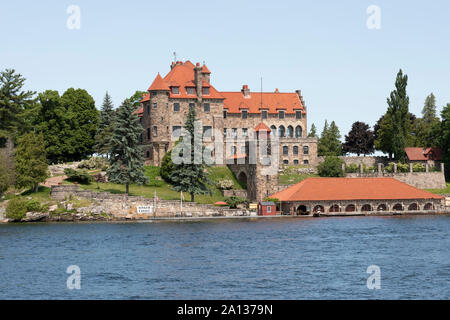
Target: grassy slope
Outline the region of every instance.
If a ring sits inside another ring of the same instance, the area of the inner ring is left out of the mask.
[[[444,189],[427,189],[425,190],[436,194],[450,194],[450,182],[448,182],[445,184],[448,186]]]
[[[316,177],[319,175],[315,174],[308,174],[298,173],[298,169],[306,166],[289,166],[284,169],[284,172],[279,174],[279,184],[282,185],[288,185],[297,183],[309,177]]]
[[[172,190],[170,185],[160,179],[159,174],[159,167],[149,166],[145,166],[146,174],[150,180],[150,184],[141,186],[135,185],[130,185],[130,194],[133,195],[153,198],[156,190],[158,198],[166,200],[180,200],[180,193]],[[234,183],[234,189],[240,189],[242,188],[237,180],[229,169],[225,167],[212,167],[208,169],[210,175],[210,179],[215,182],[221,179],[231,179]],[[125,186],[113,183],[99,183],[99,189],[97,189],[97,185],[95,182],[88,185],[79,185],[83,189],[103,191],[114,193],[125,193]],[[212,203],[223,200],[224,198],[221,191],[214,186],[211,186],[210,190],[214,193],[210,196],[204,195],[195,195],[195,201],[199,203]],[[184,194],[185,200],[190,200],[190,196],[188,194]]]

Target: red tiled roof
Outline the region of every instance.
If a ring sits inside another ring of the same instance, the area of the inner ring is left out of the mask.
[[[437,161],[442,160],[442,150],[438,148],[426,148],[426,149],[419,147],[405,147],[405,152],[407,156],[410,161],[425,161],[430,159],[439,160]],[[434,153],[434,157],[432,156]]]
[[[248,106],[248,113],[261,113],[261,109],[267,109],[270,114],[278,114],[278,109],[285,110],[286,114],[295,114],[295,110],[300,110],[304,113],[306,113],[297,93],[262,92],[262,94],[257,92],[250,93],[250,96],[246,97],[240,90],[239,92],[220,92],[225,97],[224,106],[228,113],[240,113],[243,105]]]
[[[179,61],[172,65],[172,68],[167,75],[163,79],[158,75],[153,83],[147,91],[156,90],[170,90],[170,87],[179,87],[179,94],[173,94],[171,90],[168,97],[172,98],[195,98],[197,94],[187,94],[185,87],[196,87],[195,80],[195,72],[194,70],[195,66],[189,61],[184,62]],[[202,87],[209,87],[209,95],[202,94],[203,99],[224,99],[224,97],[210,84],[206,81],[202,80]],[[210,73],[205,64],[201,70],[206,70]]]
[[[143,115],[143,107],[140,107],[134,111],[133,110],[133,114],[135,114],[139,116],[137,117],[142,117]]]
[[[150,94],[148,93],[144,93],[143,96],[142,100],[140,101],[141,103],[147,101],[151,100],[150,99]]]
[[[210,74],[211,72],[210,71],[204,63],[201,70],[202,73],[206,73]]]
[[[257,132],[262,131],[271,132],[271,130],[268,126],[263,123],[259,123],[255,128],[254,130]]]
[[[169,87],[166,82],[162,79],[159,73],[158,74],[153,82],[149,88],[148,91],[157,90],[163,90],[168,91],[169,89]]]
[[[443,199],[443,197],[423,190],[418,189],[393,178],[379,177],[381,178],[308,178],[286,189],[271,195],[270,198],[276,198],[282,201],[316,201],[339,200],[367,200],[420,199]]]

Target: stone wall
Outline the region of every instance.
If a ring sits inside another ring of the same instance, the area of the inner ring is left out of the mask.
[[[240,189],[236,190],[223,190],[223,195],[226,197],[236,196],[235,197],[247,198],[247,190],[243,189]]]
[[[388,157],[382,156],[365,156],[367,157],[361,156],[339,156],[340,160],[341,158],[347,166],[352,164],[356,164],[358,165],[362,163],[367,167],[371,167],[372,166],[376,167],[379,163],[386,165],[390,162],[394,161],[392,159],[391,161]],[[318,156],[317,159],[316,163],[317,165],[324,161],[324,157],[322,156]]]
[[[156,202],[156,211],[155,208],[155,203],[154,199],[137,196],[128,196],[124,194],[113,194],[106,192],[97,192],[89,190],[82,190],[76,185],[60,185],[51,187],[51,197],[58,200],[68,199],[71,197],[92,199],[94,203],[88,210],[98,213],[104,212],[118,218],[141,219],[165,217],[197,217],[220,216],[250,216],[250,211],[243,209],[230,209],[226,207],[217,207],[212,205],[187,202],[182,202],[178,200],[160,200]],[[145,207],[151,207],[150,212],[142,213],[138,213],[138,207]]]
[[[425,172],[389,173],[384,172],[380,174],[376,173],[347,173],[345,177],[392,177],[398,180],[420,189],[442,189],[446,188],[445,176],[443,172]]]

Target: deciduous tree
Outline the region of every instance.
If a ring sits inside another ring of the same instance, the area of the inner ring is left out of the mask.
[[[363,154],[363,155],[372,154],[374,151],[374,137],[373,133],[370,129],[369,125],[363,122],[356,121],[353,124],[351,129],[349,133],[345,138],[345,142],[343,145],[343,151],[347,153],[353,153],[358,155]]]

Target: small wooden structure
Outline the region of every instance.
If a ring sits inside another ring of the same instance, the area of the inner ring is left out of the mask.
[[[259,216],[267,216],[276,215],[277,213],[276,209],[276,205],[274,202],[268,201],[258,203],[258,211],[257,211]]]

